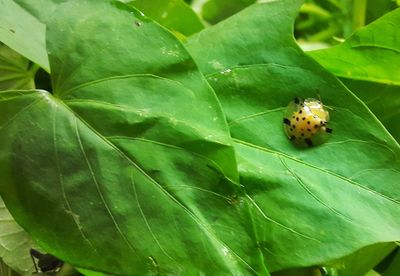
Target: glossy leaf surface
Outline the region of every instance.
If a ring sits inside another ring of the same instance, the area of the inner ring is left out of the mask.
[[[203,31],[189,40],[187,46],[216,92],[228,120],[232,136],[235,140],[241,181],[247,192],[247,200],[252,204],[257,241],[264,254],[266,262],[271,271],[292,267],[319,265],[349,254],[360,248],[374,243],[398,240],[400,236],[400,211],[398,186],[400,177],[399,146],[362,102],[350,92],[329,73],[302,52],[293,39],[293,22],[302,1],[284,0],[254,5],[222,22]],[[306,149],[297,148],[285,137],[282,121],[286,106],[295,96],[316,98],[320,96],[323,103],[330,108],[330,126],[334,131],[328,143]]]
[[[342,79],[345,84],[365,102],[368,106],[387,128],[396,139],[400,142],[400,111],[400,42],[398,38],[400,35],[400,9],[397,9],[374,22],[357,32],[346,41],[338,46],[327,49],[310,52],[308,53],[327,69]]]
[[[64,3],[54,12],[58,15],[48,22],[47,45],[51,67],[54,96],[42,90],[18,91],[5,91],[0,93],[0,137],[2,144],[0,155],[0,170],[3,180],[0,191],[15,218],[35,239],[44,250],[78,267],[113,274],[171,273],[176,274],[210,273],[216,271],[222,274],[266,272],[259,254],[253,243],[253,233],[247,212],[247,203],[236,199],[241,191],[236,184],[238,176],[235,158],[226,122],[213,92],[180,42],[170,33],[126,5],[115,1],[80,1]]]

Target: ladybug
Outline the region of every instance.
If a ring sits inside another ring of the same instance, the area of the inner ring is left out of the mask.
[[[327,127],[329,120],[329,112],[325,110],[323,104],[318,100],[310,98],[303,100],[297,97],[289,103],[283,120],[285,132],[289,139],[299,146],[309,146],[309,147],[321,144],[327,140],[332,132],[331,128]]]

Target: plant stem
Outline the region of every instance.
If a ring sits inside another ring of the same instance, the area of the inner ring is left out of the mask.
[[[353,31],[354,31],[364,26],[365,24],[365,20],[367,4],[367,0],[353,0],[353,25],[352,23]]]

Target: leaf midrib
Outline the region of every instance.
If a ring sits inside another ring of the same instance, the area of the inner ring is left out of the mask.
[[[198,219],[196,215],[191,212],[187,207],[171,194],[166,190],[155,180],[149,175],[137,164],[130,158],[118,147],[98,132],[89,124],[82,118],[77,114],[67,105],[61,100],[56,100],[48,98],[59,104],[71,113],[76,118],[93,132],[97,136],[103,141],[110,146],[133,166],[141,173],[152,183],[158,188],[174,202],[186,212],[187,214],[206,235],[219,244],[229,249],[236,257],[239,260],[255,273],[257,273],[251,266],[234,251],[228,246],[220,240]],[[44,97],[48,97],[47,95],[43,95]],[[228,264],[227,268],[231,267]]]

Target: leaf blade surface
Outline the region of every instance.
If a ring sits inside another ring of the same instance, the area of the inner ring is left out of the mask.
[[[399,195],[397,189],[399,174],[399,146],[365,105],[327,72],[302,52],[293,40],[293,21],[301,1],[290,0],[256,4],[224,21],[203,31],[189,39],[187,46],[217,94],[227,118],[235,144],[241,181],[245,188],[248,200],[252,206],[258,242],[271,271],[300,266],[320,265],[341,257],[369,244],[396,240],[398,236]],[[321,146],[308,149],[297,148],[284,136],[282,120],[287,105],[295,96],[319,98],[329,107],[331,118],[329,125],[334,131],[329,141]]]

